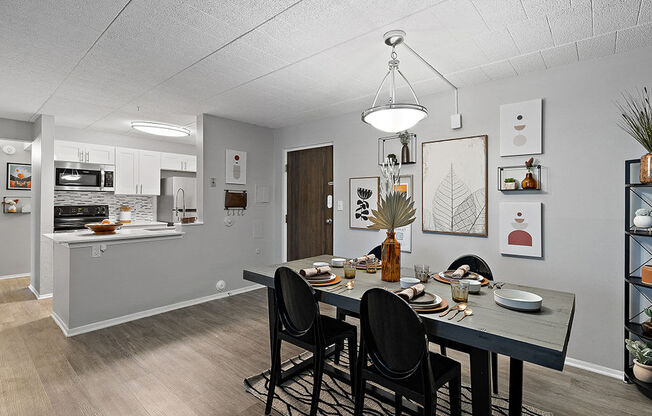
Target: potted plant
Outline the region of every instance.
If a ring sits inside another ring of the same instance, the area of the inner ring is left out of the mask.
[[[640,170],[640,179],[641,183],[652,183],[652,108],[648,91],[646,87],[636,96],[629,94],[623,94],[623,102],[618,104],[621,115],[620,127],[642,145],[647,152],[641,157]]]
[[[510,177],[511,178],[506,178],[504,179],[503,190],[516,190],[517,188],[517,183],[515,179]]]
[[[628,339],[625,340],[627,350],[631,353],[634,358],[633,374],[639,380],[646,383],[652,383],[652,349],[645,343],[641,341],[635,341]]]
[[[534,162],[534,158],[532,157],[527,161],[525,162],[525,166],[527,170],[526,177],[522,180],[521,185],[522,189],[537,189],[537,181],[534,177],[532,173],[532,167]]]
[[[650,320],[642,323],[642,327],[644,334],[648,335],[652,335],[652,307],[647,307],[644,311],[646,315],[650,318]]]
[[[647,228],[652,227],[652,216],[650,216],[650,211],[646,209],[642,208],[635,211],[635,216],[633,220],[634,226],[640,228]]]

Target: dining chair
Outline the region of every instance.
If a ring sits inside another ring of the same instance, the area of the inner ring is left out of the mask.
[[[356,372],[356,388],[354,416],[359,416],[363,413],[365,390],[367,381],[377,384],[394,392],[395,414],[401,416],[404,396],[422,406],[424,416],[431,416],[436,413],[437,401],[437,390],[448,383],[451,415],[461,415],[461,363],[429,350],[425,328],[418,314],[402,299],[390,291],[374,287],[363,294],[360,307],[361,343]]]
[[[493,275],[487,263],[483,259],[476,255],[469,254],[460,257],[451,263],[447,270],[455,270],[463,265],[468,265],[471,271],[481,275],[491,281],[493,281]],[[497,353],[493,352],[491,354],[491,365],[492,387],[494,393],[498,395],[498,357]],[[441,353],[446,356],[446,346],[441,345]],[[456,345],[455,348],[465,352],[463,346]],[[438,344],[438,340],[430,340]]]
[[[272,362],[265,414],[269,415],[271,411],[275,387],[281,382],[281,342],[285,341],[309,351],[313,352],[314,370],[314,381],[311,401],[310,416],[316,415],[318,409],[321,385],[324,370],[326,355],[326,349],[338,341],[346,339],[348,343],[350,373],[352,394],[354,394],[355,365],[357,353],[357,330],[355,326],[320,314],[318,301],[315,296],[315,292],[308,282],[292,269],[285,267],[280,267],[275,271],[274,282],[275,303],[271,358]]]

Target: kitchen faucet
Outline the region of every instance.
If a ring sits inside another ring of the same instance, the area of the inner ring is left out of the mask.
[[[175,206],[174,210],[178,220],[178,222],[182,222],[182,218],[185,218],[186,214],[185,195],[185,193],[184,189],[180,187],[177,191],[176,193],[175,200]],[[179,218],[178,200],[179,192],[183,193],[182,194],[183,208],[183,217]]]

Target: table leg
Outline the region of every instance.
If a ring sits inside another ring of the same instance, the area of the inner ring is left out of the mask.
[[[470,352],[470,365],[471,377],[472,399],[472,414],[475,416],[487,416],[491,415],[490,373],[489,366],[490,364],[489,351],[473,348]]]
[[[510,358],[509,393],[509,416],[520,416],[522,408],[523,375],[523,361],[514,358]]]

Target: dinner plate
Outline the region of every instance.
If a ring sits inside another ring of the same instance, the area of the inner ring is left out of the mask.
[[[313,276],[306,278],[305,279],[310,282],[322,283],[326,282],[331,281],[337,277],[334,273],[327,273],[329,274],[324,274]]]
[[[482,280],[485,278],[484,277],[474,272],[469,271],[465,276],[461,277],[454,277],[453,274],[456,270],[445,270],[447,271],[439,272],[439,276],[443,278],[450,279],[459,280],[463,279],[472,280]]]
[[[335,275],[335,276],[332,280],[322,281],[316,281],[308,282],[313,286],[318,287],[322,287],[335,285],[341,282],[342,280],[343,279],[339,276]]]
[[[511,289],[499,289],[494,291],[494,299],[497,304],[506,308],[521,311],[531,312],[540,310],[543,300],[541,296],[529,292]]]
[[[427,292],[425,292],[416,298],[409,301],[408,302],[409,305],[414,308],[429,308],[438,306],[442,302],[442,298],[438,295]],[[395,290],[394,293],[400,293],[403,289],[399,290]]]
[[[442,277],[441,273],[439,274],[432,274],[432,277],[436,280],[442,283],[448,284],[452,281],[456,281],[465,280],[463,279],[451,279],[446,277]],[[481,286],[485,286],[488,285],[489,281],[488,279],[484,278],[481,282]]]

